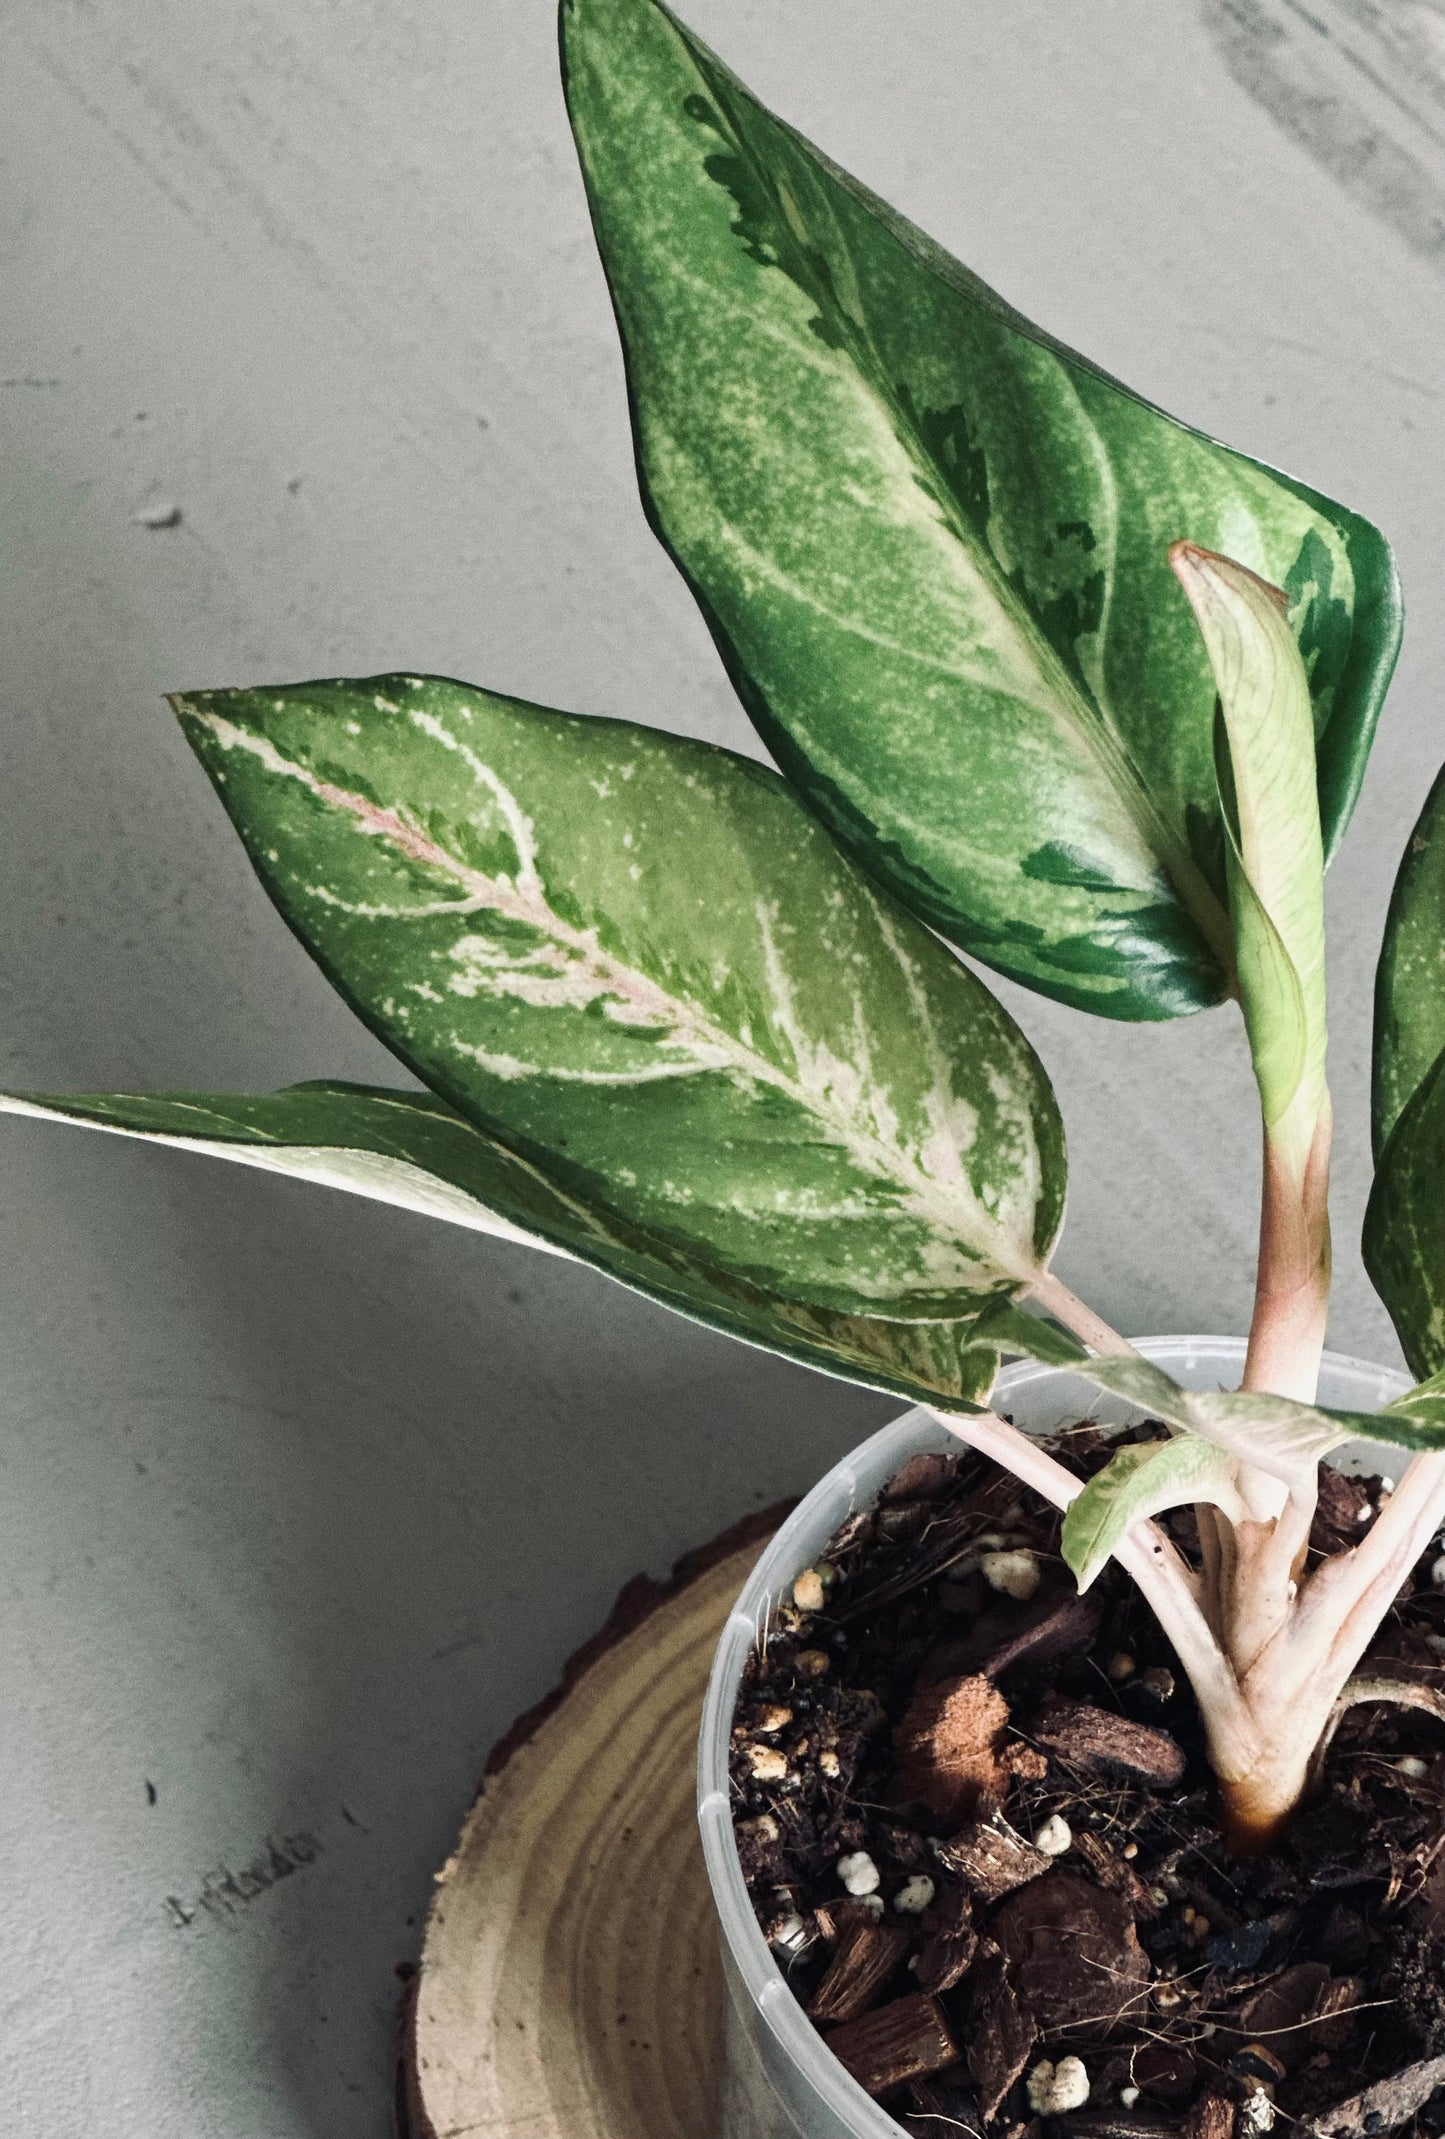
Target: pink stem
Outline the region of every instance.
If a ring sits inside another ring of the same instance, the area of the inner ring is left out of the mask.
[[[1049,1313],[1092,1351],[1103,1356],[1138,1357],[1135,1347],[1074,1294],[1051,1270],[1045,1270],[1028,1286],[1028,1292]]]
[[[1404,1580],[1445,1518],[1445,1454],[1416,1454],[1367,1536],[1353,1549],[1321,1564],[1300,1600],[1300,1635],[1315,1643],[1323,1635],[1329,1642],[1326,1670],[1339,1683],[1349,1676],[1397,1595]]]
[[[1332,1115],[1327,1096],[1318,1117],[1302,1174],[1269,1134],[1265,1134],[1256,1294],[1242,1387],[1314,1403],[1327,1319],[1331,1261],[1328,1200]]]

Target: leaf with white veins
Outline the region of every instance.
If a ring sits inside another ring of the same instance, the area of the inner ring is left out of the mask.
[[[1221,999],[1233,978],[1208,661],[1170,580],[1167,546],[1180,538],[1232,554],[1289,592],[1291,623],[1308,667],[1326,845],[1332,851],[1349,817],[1398,641],[1401,610],[1389,547],[1368,521],[1171,420],[1044,334],[754,99],[705,46],[654,0],[563,0],[562,41],[568,105],[623,340],[646,510],[695,594],[747,709],[798,792],[871,871],[962,948],[1046,994],[1118,1018],[1169,1018]]]
[[[1241,1519],[1246,1510],[1234,1482],[1237,1460],[1224,1449],[1185,1433],[1169,1440],[1124,1446],[1088,1484],[1065,1512],[1060,1548],[1066,1563],[1075,1574],[1080,1592],[1088,1590],[1125,1534],[1137,1523],[1176,1507],[1207,1502],[1219,1506],[1232,1521]]]
[[[353,1007],[429,1088],[618,1234],[796,1306],[891,1319],[956,1321],[1037,1273],[1060,1223],[1064,1176],[1061,1128],[1043,1069],[1005,1011],[926,930],[861,877],[774,774],[729,753],[630,724],[555,713],[441,679],[396,677],[181,697],[176,709],[279,909]]]
[[[985,1399],[997,1369],[997,1351],[975,1335],[972,1320],[922,1322],[844,1315],[782,1299],[700,1267],[665,1244],[609,1229],[600,1216],[550,1182],[545,1174],[430,1095],[316,1081],[266,1095],[158,1094],[0,1095],[0,1110],[86,1126],[210,1155],[354,1193],[592,1265],[697,1321],[849,1381],[930,1404],[940,1410],[973,1408]]]

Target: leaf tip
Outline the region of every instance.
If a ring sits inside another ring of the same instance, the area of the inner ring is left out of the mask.
[[[1168,554],[1170,566],[1189,598],[1198,606],[1197,596],[1220,592],[1238,593],[1245,585],[1263,594],[1285,615],[1290,604],[1286,592],[1236,560],[1181,538],[1170,544]]]
[[[1060,1552],[1066,1566],[1075,1577],[1078,1593],[1082,1595],[1091,1587],[1102,1567],[1103,1561],[1092,1549],[1090,1540],[1079,1536],[1076,1512],[1080,1506],[1077,1498],[1064,1513],[1060,1539]]]

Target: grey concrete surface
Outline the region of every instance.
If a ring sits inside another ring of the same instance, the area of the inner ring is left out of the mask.
[[[404,1960],[486,1747],[598,1621],[617,1586],[811,1477],[891,1407],[710,1337],[584,1272],[348,1198],[33,1123],[0,1122],[0,1156],[0,2131],[33,2139],[383,2139],[398,1963]],[[0,425],[3,429],[3,1082],[17,1087],[270,1086],[309,1074],[392,1074],[273,917],[158,698],[163,688],[413,664],[753,748],[702,625],[637,509],[617,348],[562,112],[549,0],[11,0],[0,21]],[[1405,658],[1332,900],[1339,1285],[1331,1339],[1344,1350],[1397,1356],[1354,1253],[1365,1188],[1369,986],[1389,880],[1445,740],[1441,8],[1421,0],[1201,0],[688,0],[687,13],[762,93],[1048,326],[1180,414],[1350,500],[1387,526],[1415,601]],[[1254,1207],[1254,1136],[1244,1055],[1225,1015],[1141,1034],[1008,994],[1060,1084],[1075,1162],[1063,1274],[1128,1330],[1243,1327]],[[135,516],[174,503],[179,524],[149,529]]]

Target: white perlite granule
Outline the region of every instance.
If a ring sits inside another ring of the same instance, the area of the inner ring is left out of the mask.
[[[1085,2066],[1077,2056],[1066,2056],[1055,2064],[1044,2059],[1034,2066],[1027,2078],[1027,2093],[1031,2108],[1040,2116],[1058,2115],[1081,2108],[1089,2100],[1090,2084]]]
[[[843,1855],[837,1860],[836,1869],[838,1877],[847,1891],[854,1896],[862,1897],[874,1894],[880,1885],[880,1872],[868,1852],[858,1851]]]

